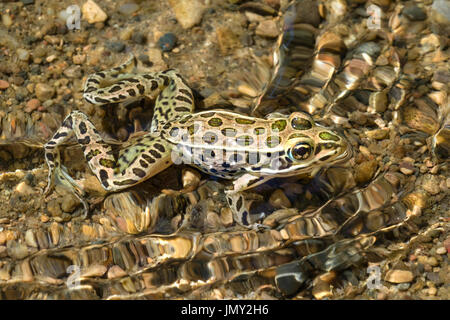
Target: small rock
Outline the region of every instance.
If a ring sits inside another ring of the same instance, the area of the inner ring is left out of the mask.
[[[12,25],[13,21],[10,15],[5,13],[6,14],[2,14],[2,21],[6,28],[10,27]]]
[[[262,16],[257,14],[250,11],[245,11],[245,13],[244,13],[246,17],[249,22],[260,22],[264,20],[265,18]]]
[[[64,70],[63,73],[66,77],[71,78],[81,78],[82,74],[81,71],[81,67],[78,65],[72,65]]]
[[[402,13],[410,20],[413,21],[422,21],[426,19],[427,18],[426,11],[425,13],[424,9],[420,8],[417,6],[410,6],[405,8],[404,8]]]
[[[114,52],[119,52],[117,53],[124,51],[125,47],[126,47],[124,43],[121,41],[108,41],[106,44],[106,48]]]
[[[34,99],[29,100],[26,104],[25,112],[30,113],[35,110],[40,106],[40,101],[38,99],[34,98]]]
[[[50,227],[50,232],[53,245],[56,246],[58,245],[60,236],[60,227],[58,223],[57,222],[53,222]]]
[[[28,246],[37,248],[38,246],[38,245],[35,238],[33,231],[30,229],[28,229],[25,233],[25,241]]]
[[[21,0],[21,2],[25,5],[27,5],[34,4],[34,0]]]
[[[379,113],[383,113],[387,109],[388,105],[387,100],[387,96],[386,92],[382,91],[380,92],[375,92],[370,95],[369,100],[369,104],[372,109]]]
[[[4,80],[0,80],[0,90],[4,90],[8,88],[9,87],[9,83],[8,82]]]
[[[7,247],[5,246],[0,246],[0,258],[4,258],[8,255],[7,251]],[[0,281],[2,278],[0,274],[0,276]],[[1,268],[0,271],[1,273]]]
[[[130,40],[132,35],[133,35],[133,29],[131,28],[124,28],[120,33],[119,38],[124,41]]]
[[[182,174],[182,180],[183,188],[189,188],[196,189],[200,181],[201,176],[198,172],[192,169],[183,169]]]
[[[431,35],[424,36],[420,41],[420,43],[424,52],[428,52],[432,50],[434,50],[440,46],[440,41],[438,36],[434,34],[429,34]]]
[[[43,102],[44,101],[51,99],[55,93],[55,89],[51,86],[47,84],[43,83],[37,83],[35,89],[35,93],[38,99]]]
[[[82,271],[81,276],[87,278],[97,277],[101,277],[106,273],[107,269],[107,267],[103,265],[97,264],[93,264],[95,265],[91,265]]]
[[[374,175],[378,166],[378,162],[374,159],[375,160],[365,161],[357,165],[355,171],[355,181],[358,183],[364,183],[370,180]]]
[[[319,300],[326,298],[328,298],[332,296],[332,292],[330,284],[327,282],[322,280],[318,277],[314,279],[313,284],[312,293],[315,298]]]
[[[74,64],[79,65],[83,64],[86,60],[86,55],[84,54],[77,54],[72,57],[72,60]]]
[[[93,1],[89,0],[83,4],[82,9],[83,18],[87,20],[89,24],[93,24],[99,22],[104,22],[108,17],[106,13]]]
[[[447,249],[444,247],[440,247],[436,249],[436,253],[440,255],[441,255],[447,254]]]
[[[433,267],[438,266],[439,264],[439,263],[436,257],[432,256],[430,257],[428,257],[427,262],[427,263]]]
[[[206,8],[202,0],[168,0],[169,4],[176,17],[176,18],[184,29],[188,29],[199,23],[200,23],[201,19]]]
[[[259,23],[255,31],[256,35],[257,35],[270,38],[275,38],[279,35],[279,31],[276,22],[272,20],[264,20]]]
[[[289,208],[292,206],[290,201],[286,196],[282,189],[278,189],[274,191],[270,197],[269,202],[274,208]]]
[[[89,225],[83,224],[81,230],[83,235],[89,239],[93,239],[97,237],[98,236],[96,231],[95,228]]]
[[[132,36],[131,38],[134,43],[139,44],[145,44],[147,40],[146,36],[142,33],[138,32],[133,32]]]
[[[30,186],[24,181],[23,181],[16,185],[15,192],[19,193],[20,195],[25,196],[33,194],[34,192],[33,188]]]
[[[410,175],[414,173],[414,164],[410,162],[409,162],[404,161],[400,163],[400,170],[403,174],[408,175]]]
[[[405,291],[409,289],[411,285],[410,283],[403,283],[399,284],[396,286],[399,291]]]
[[[241,94],[251,97],[255,97],[259,94],[258,93],[254,88],[247,84],[240,84],[237,89]]]
[[[444,24],[449,24],[450,22],[450,7],[448,3],[448,0],[435,0],[433,1],[432,10],[432,16],[433,20],[437,23]]]
[[[240,48],[241,44],[239,37],[230,29],[226,27],[220,27],[216,28],[216,35],[219,47],[222,54],[225,55],[232,53],[232,51],[236,48]]]
[[[26,245],[25,244],[19,243],[16,241],[11,241],[7,243],[7,247],[8,255],[11,257],[15,259],[22,259],[28,256],[28,249]]]
[[[24,61],[28,61],[30,57],[30,53],[26,50],[22,48],[18,48],[20,49],[17,49],[17,53],[19,60]]]
[[[221,225],[220,217],[219,216],[216,212],[212,211],[208,211],[206,215],[205,224],[205,228],[208,230],[218,230]]]
[[[431,281],[432,282],[436,285],[439,285],[443,283],[442,279],[440,277],[438,272],[428,272],[426,275],[427,280]]]
[[[428,174],[424,176],[422,184],[423,189],[428,192],[432,195],[436,195],[437,194],[440,192],[439,183],[439,178],[435,175]]]
[[[135,12],[140,9],[139,5],[135,3],[125,3],[120,6],[118,10],[119,12],[125,15],[130,15],[134,13]]]
[[[231,209],[228,207],[224,207],[226,208],[222,208],[220,214],[220,219],[221,223],[225,226],[231,226],[233,223],[233,217]]]
[[[171,33],[165,33],[158,41],[158,45],[161,49],[162,51],[166,52],[171,51],[176,44],[177,40],[175,34]]]
[[[119,278],[127,276],[127,274],[121,267],[117,265],[113,265],[108,271],[107,275],[108,279],[112,279]]]
[[[437,291],[436,287],[430,287],[428,290],[428,294],[431,296],[435,296],[437,292]]]
[[[376,129],[372,130],[366,132],[367,137],[372,138],[370,139],[382,140],[387,138],[389,134],[390,130],[389,128],[384,128],[380,129]]]
[[[62,214],[61,208],[59,204],[56,200],[50,200],[47,204],[47,209],[50,214],[54,217],[61,216]],[[41,218],[42,220],[42,217]]]
[[[412,272],[407,270],[389,270],[385,276],[385,280],[392,283],[405,283],[410,282],[413,280],[414,276]]]

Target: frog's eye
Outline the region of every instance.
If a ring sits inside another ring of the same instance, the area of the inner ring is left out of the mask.
[[[294,161],[303,160],[308,159],[311,154],[312,150],[312,148],[310,144],[306,142],[301,142],[292,147],[289,151],[289,157]]]

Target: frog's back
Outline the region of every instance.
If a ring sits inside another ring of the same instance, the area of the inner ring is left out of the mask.
[[[273,126],[274,120],[260,119],[222,110],[200,112],[187,116],[167,126],[164,135],[174,146],[174,150],[183,158],[183,162],[197,167],[206,172],[225,178],[232,178],[245,171],[257,173],[261,168],[269,165],[275,154],[283,152],[279,129]],[[279,119],[286,127],[286,119]]]

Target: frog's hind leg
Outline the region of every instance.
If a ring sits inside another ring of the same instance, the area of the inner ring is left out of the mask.
[[[100,105],[108,103],[115,103],[146,96],[151,99],[157,99],[156,106],[160,105],[165,111],[164,113],[170,118],[170,116],[166,111],[170,109],[179,109],[173,111],[181,113],[187,105],[187,112],[192,112],[193,108],[193,101],[192,92],[180,75],[176,71],[171,69],[159,72],[134,74],[130,72],[136,67],[136,60],[133,55],[123,64],[114,68],[92,74],[88,77],[85,84],[83,96],[85,100],[92,104]]]
[[[255,230],[264,229],[268,227],[256,222],[257,221],[265,217],[265,213],[261,213],[258,217],[254,217],[250,215],[250,208],[252,201],[246,200],[243,191],[248,189],[253,188],[271,179],[270,177],[256,176],[249,174],[245,174],[236,180],[235,180],[233,184],[234,189],[226,191],[226,196],[228,204],[233,214],[234,221],[243,227]]]
[[[81,146],[89,166],[106,190],[113,191],[124,189],[150,177],[163,170],[172,164],[170,147],[158,136],[148,134],[137,139],[135,144],[121,151],[116,161],[111,146],[104,142],[101,136],[92,123],[84,113],[78,111],[74,111],[68,115],[50,141],[44,146],[46,159],[49,169],[48,183],[45,194],[49,192],[53,184],[53,176],[60,183],[70,189],[80,200],[84,206],[86,215],[88,207],[84,199],[82,190],[69,175],[61,163],[58,147],[74,135]]]

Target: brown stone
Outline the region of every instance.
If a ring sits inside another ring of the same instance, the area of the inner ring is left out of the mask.
[[[40,101],[38,99],[34,98],[30,100],[29,100],[26,105],[25,111],[29,113],[30,113],[35,110],[40,106]]]
[[[412,272],[407,270],[389,270],[385,276],[385,280],[392,283],[407,283],[411,282],[414,278],[414,276]]]
[[[9,87],[9,83],[8,82],[4,80],[0,80],[0,90],[4,90],[8,88]]]

